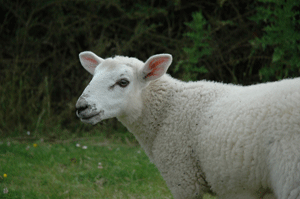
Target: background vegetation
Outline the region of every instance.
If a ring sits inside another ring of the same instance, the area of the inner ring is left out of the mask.
[[[43,136],[52,139],[74,136],[79,136],[86,133],[95,134],[94,129],[111,133],[126,131],[116,120],[109,120],[99,124],[97,128],[82,124],[75,116],[75,103],[90,79],[89,74],[80,66],[78,55],[81,51],[90,50],[103,57],[109,57],[117,54],[136,57],[144,61],[150,56],[157,53],[169,53],[173,55],[174,61],[168,72],[174,77],[184,80],[196,80],[205,79],[230,83],[247,85],[260,82],[277,80],[283,78],[299,76],[300,51],[299,14],[300,2],[292,0],[261,0],[257,1],[249,0],[218,0],[214,1],[200,0],[185,1],[175,0],[168,1],[156,0],[136,0],[132,1],[108,0],[94,1],[70,0],[25,0],[12,1],[8,0],[0,0],[0,7],[0,121],[0,137],[23,136],[29,130],[34,137]]]
[[[96,127],[83,124],[75,115],[75,103],[91,77],[80,65],[78,55],[81,51],[90,50],[104,58],[116,55],[134,56],[144,61],[150,56],[159,53],[169,53],[173,55],[174,61],[168,71],[172,76],[187,81],[204,79],[228,83],[248,85],[255,83],[300,76],[300,1],[290,0],[193,0],[189,1],[173,0],[168,1],[158,0],[98,0],[0,0],[0,198],[173,198],[154,165],[150,162],[133,137],[116,119],[104,121]],[[205,199],[213,198],[206,194]]]

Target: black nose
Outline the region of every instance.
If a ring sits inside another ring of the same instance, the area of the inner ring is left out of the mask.
[[[84,105],[77,107],[76,105],[76,113],[78,117],[83,111],[84,111],[88,108],[88,105]]]
[[[90,108],[90,107],[85,97],[81,96],[78,100],[76,104],[76,113],[78,117],[80,117],[84,115],[84,111],[87,112],[86,110]]]

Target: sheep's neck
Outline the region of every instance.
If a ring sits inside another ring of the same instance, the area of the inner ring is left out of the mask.
[[[167,117],[168,111],[171,107],[172,97],[174,97],[175,90],[170,82],[164,80],[164,78],[160,78],[162,79],[152,82],[147,88],[145,88],[141,94],[142,105],[142,109],[139,117],[128,115],[123,118],[119,118],[123,125],[126,126],[129,131],[134,134],[136,138],[147,154],[152,161],[153,157],[152,150],[153,143],[157,136],[157,134],[163,124],[165,118]]]

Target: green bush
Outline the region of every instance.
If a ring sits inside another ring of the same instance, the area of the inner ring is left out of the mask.
[[[225,0],[213,2],[204,0],[196,1],[140,1],[97,1],[87,0],[64,1],[52,0],[48,1],[22,0],[15,2],[7,0],[1,0],[0,5],[0,93],[0,136],[17,136],[24,135],[29,130],[33,135],[53,137],[80,135],[89,132],[95,133],[94,129],[113,133],[126,130],[114,119],[105,121],[96,128],[81,123],[75,115],[75,105],[76,101],[90,79],[89,75],[80,65],[78,58],[79,53],[86,50],[92,51],[104,58],[113,56],[117,54],[136,57],[144,61],[151,55],[161,53],[171,53],[174,59],[173,64],[168,71],[174,77],[185,80],[196,80],[205,79],[231,83],[237,83],[246,85],[262,81],[273,80],[285,77],[299,76],[299,17],[299,2],[290,0],[284,1],[253,1]]]
[[[260,71],[260,78],[265,81],[276,79],[282,79],[282,78],[299,76],[300,72],[300,14],[299,10],[300,6],[300,2],[292,0],[259,0],[263,4],[257,7],[257,11],[255,15],[250,18],[258,24],[263,25],[264,32],[261,38],[258,37],[251,42],[255,45],[254,51],[260,46],[264,51],[267,48],[273,48],[272,60],[269,64],[262,67]]]
[[[221,1],[212,14],[207,12],[203,9],[193,14],[193,20],[185,25],[190,29],[185,35],[189,39],[184,50],[188,59],[178,62],[176,70],[182,70],[183,74],[183,79],[190,79],[194,80],[204,78],[233,83],[249,84],[264,81],[277,80],[282,78],[299,76],[300,58],[300,34],[299,29],[300,16],[299,14],[300,2],[291,0],[286,1],[282,0],[262,0],[252,3],[248,2],[244,10],[239,3],[230,1]]]
[[[175,71],[177,71],[181,65],[182,66],[184,67],[184,74],[183,79],[186,80],[197,80],[197,73],[207,73],[208,71],[205,66],[198,66],[199,60],[200,59],[206,56],[210,56],[213,50],[211,46],[210,45],[210,41],[211,43],[212,39],[209,34],[211,30],[209,25],[205,19],[204,18],[201,12],[192,13],[193,21],[185,24],[193,31],[184,34],[188,37],[193,41],[193,46],[191,47],[187,47],[183,48],[184,52],[189,55],[188,56],[188,60],[183,61],[183,60],[178,62],[177,66]]]

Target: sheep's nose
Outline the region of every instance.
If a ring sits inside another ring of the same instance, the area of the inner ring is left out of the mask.
[[[87,102],[84,98],[80,97],[76,104],[76,113],[79,118],[81,116],[79,115],[89,107]]]
[[[76,113],[79,118],[80,114],[88,108],[88,105],[84,105],[77,107],[76,105]]]

